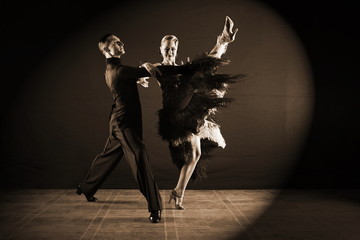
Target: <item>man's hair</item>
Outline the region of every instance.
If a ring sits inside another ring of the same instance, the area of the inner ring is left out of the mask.
[[[106,39],[109,38],[109,37],[115,35],[112,33],[108,33],[104,35],[100,38],[99,43],[104,43],[108,40]]]
[[[108,34],[103,35],[100,39],[98,43],[99,50],[104,54],[105,54],[104,49],[107,45],[108,38],[111,36],[114,36],[114,34],[110,33],[106,33]]]

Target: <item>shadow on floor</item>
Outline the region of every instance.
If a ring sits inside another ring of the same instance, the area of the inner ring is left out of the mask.
[[[278,195],[274,201],[249,227],[247,231],[241,233],[232,239],[242,240],[249,239],[282,240],[351,240],[358,239],[360,235],[359,218],[360,220],[360,190],[284,190]]]

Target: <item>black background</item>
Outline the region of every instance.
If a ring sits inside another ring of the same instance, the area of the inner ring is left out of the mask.
[[[351,1],[333,2],[304,2],[298,1],[286,3],[279,1],[264,1],[279,12],[294,28],[298,33],[307,50],[313,70],[316,96],[315,97],[315,112],[310,135],[296,171],[288,184],[292,186],[301,186],[314,187],[318,186],[341,187],[359,187],[357,168],[360,159],[359,124],[359,97],[358,93],[360,86],[357,70],[359,50],[359,36],[356,32],[356,22],[358,22],[358,15],[355,7]]]
[[[286,185],[288,187],[354,188],[359,186],[360,182],[357,168],[360,157],[359,125],[360,121],[358,92],[360,88],[358,73],[359,39],[357,32],[358,13],[355,8],[355,4],[350,1],[342,1],[337,3],[312,1],[268,1],[263,2],[272,8],[284,18],[295,30],[306,49],[313,72],[315,88],[315,111],[310,133],[296,168]],[[116,4],[98,3],[75,3],[56,2],[43,4],[30,3],[22,4],[10,3],[2,8],[1,21],[2,37],[1,66],[2,70],[1,85],[1,115],[3,128],[14,101],[18,96],[19,89],[25,86],[27,77],[31,75],[33,69],[43,57],[61,44],[63,40],[77,31],[80,26],[85,25],[91,20],[104,14]],[[126,8],[126,2],[122,2],[123,7]],[[14,174],[6,177],[16,177]],[[141,1],[134,2],[141,5]],[[4,136],[1,141],[6,141]]]

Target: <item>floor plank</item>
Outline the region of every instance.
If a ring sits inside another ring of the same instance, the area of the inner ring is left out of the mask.
[[[360,190],[279,190],[275,189],[213,190],[187,190],[184,203],[186,210],[182,211],[174,208],[173,204],[167,204],[169,190],[161,190],[164,208],[161,222],[157,224],[150,223],[148,219],[147,205],[144,197],[135,189],[100,189],[96,195],[100,202],[88,203],[83,196],[76,195],[73,189],[14,189],[0,191],[0,239],[13,240],[43,240],[71,239],[82,240],[141,239],[173,240],[177,239],[252,240],[350,240],[356,239],[360,234],[359,220],[360,216]]]

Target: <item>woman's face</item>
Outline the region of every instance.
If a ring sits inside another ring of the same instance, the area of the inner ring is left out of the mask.
[[[172,59],[176,58],[177,54],[177,43],[175,41],[171,40],[165,40],[160,47],[160,52],[163,58]]]

